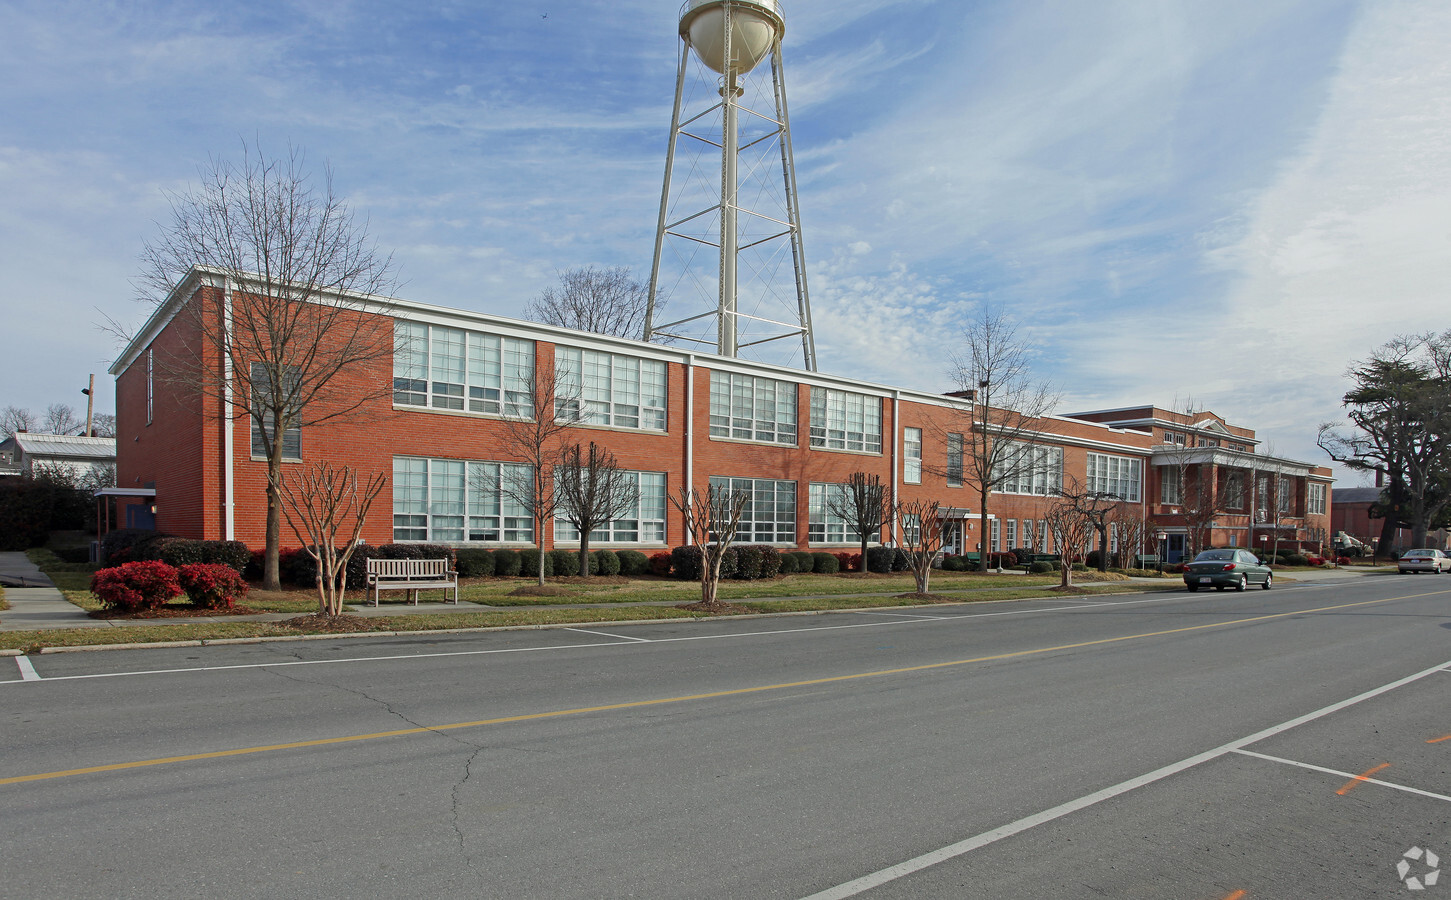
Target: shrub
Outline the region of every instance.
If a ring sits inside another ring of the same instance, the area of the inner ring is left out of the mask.
[[[840,569],[840,562],[837,556],[826,552],[811,553],[813,562],[812,571],[818,574],[837,574]]]
[[[1008,568],[1015,567],[1018,561],[1016,556],[1010,552],[990,552],[988,555],[988,563],[990,568]]]
[[[668,551],[659,551],[650,555],[649,560],[649,570],[651,574],[663,577],[668,577],[671,573],[672,553]]]
[[[619,562],[619,574],[629,577],[634,577],[644,575],[650,572],[651,559],[642,552],[633,550],[621,550],[616,552]]]
[[[942,568],[946,571],[959,572],[968,571],[969,562],[965,557],[958,555],[950,555],[945,557],[942,562]]]
[[[1100,563],[1101,553],[1096,549],[1089,551],[1085,558],[1085,564],[1091,568],[1098,568]]]
[[[500,549],[493,551],[496,576],[511,577],[520,575],[522,562],[520,553],[511,549]]]
[[[1074,572],[1085,572],[1089,571],[1089,567],[1085,564],[1081,562],[1075,562],[1071,564],[1071,570]]]
[[[494,557],[490,550],[482,548],[462,548],[456,551],[456,568],[459,576],[473,578],[490,576],[494,574]]]
[[[226,565],[240,574],[246,571],[252,559],[252,553],[244,543],[237,541],[211,541],[166,537],[159,537],[154,539],[141,542],[134,549],[135,558],[159,560],[175,567],[197,564],[213,564]]]
[[[551,551],[553,574],[559,576],[577,576],[579,572],[579,561],[577,551],[565,549],[555,549]]]
[[[620,574],[621,565],[619,556],[615,551],[606,549],[590,551],[590,567],[591,573],[606,576],[612,576]]]
[[[795,550],[797,551],[788,551],[788,555],[792,557],[795,561],[796,567],[796,572],[807,574],[814,572],[814,554],[807,551]]]
[[[698,580],[701,576],[701,555],[699,547],[694,545],[676,547],[672,549],[670,559],[670,569],[674,577],[681,580]]]
[[[237,599],[244,597],[249,587],[236,569],[230,566],[218,563],[194,563],[177,568],[178,582],[192,604],[200,608],[213,609],[232,609]]]
[[[114,554],[124,551],[127,555],[125,562],[135,558],[131,553],[134,547],[142,541],[156,538],[159,533],[149,530],[124,528],[110,531],[101,540],[103,560],[107,562],[111,561]]]
[[[98,570],[92,577],[91,590],[106,608],[124,612],[158,608],[182,592],[176,568],[158,561],[134,561],[115,567]]]
[[[745,580],[754,580],[759,578],[761,574],[761,547],[754,545],[744,545],[737,547],[730,548],[736,551],[737,567],[733,574],[734,578]]]
[[[779,574],[793,574],[797,572],[796,561],[795,556],[790,552],[778,555]]]
[[[719,578],[723,580],[734,578],[739,570],[739,555],[740,547],[736,545],[731,545],[720,555]]]
[[[896,553],[895,548],[877,546],[868,548],[867,557],[867,570],[876,573],[887,573],[891,572]]]
[[[1308,557],[1299,553],[1295,553],[1283,558],[1285,564],[1291,566],[1306,566],[1310,565],[1310,561]]]
[[[79,547],[61,547],[57,548],[53,551],[58,558],[67,563],[82,564],[90,562],[90,548],[87,546]]]
[[[837,551],[832,554],[837,558],[839,566],[838,572],[860,571],[861,555],[852,553],[847,551]]]
[[[541,555],[543,564],[543,576],[548,577],[555,575],[552,554],[533,547],[519,550],[517,554],[520,561],[519,575],[523,577],[538,577],[540,569]],[[577,568],[567,573],[568,574],[576,574]]]
[[[1058,568],[1054,563],[1043,561],[1037,561],[1030,564],[1029,571],[1032,574],[1045,574],[1053,572]]]
[[[773,579],[780,573],[783,560],[782,556],[775,547],[767,545],[758,545],[761,555],[760,578],[765,579]]]

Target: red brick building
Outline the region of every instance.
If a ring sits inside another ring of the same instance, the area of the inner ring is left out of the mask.
[[[942,504],[953,553],[978,547],[977,492],[963,465],[964,436],[972,433],[972,399],[946,396],[390,298],[349,297],[350,313],[393,335],[393,358],[353,367],[337,387],[372,397],[346,418],[286,435],[288,465],[322,459],[389,476],[390,486],[371,512],[363,537],[373,543],[409,540],[480,546],[572,545],[576,538],[565,521],[536,537],[527,510],[511,503],[498,484],[516,464],[501,438],[500,421],[526,404],[532,378],[558,373],[581,407],[571,438],[605,445],[638,480],[640,500],[634,512],[596,532],[592,546],[653,550],[685,543],[682,522],[665,498],[684,485],[728,484],[752,493],[741,539],[787,547],[849,548],[858,542],[850,527],[829,513],[827,497],[855,471],[880,476],[899,500],[936,499]],[[1055,552],[1043,515],[1066,477],[1121,497],[1124,512],[1164,538],[1173,559],[1192,525],[1162,485],[1204,472],[1206,484],[1222,484],[1239,506],[1225,508],[1205,534],[1215,544],[1250,546],[1270,528],[1283,542],[1315,540],[1327,527],[1329,470],[1256,455],[1254,433],[1207,414],[1193,419],[1150,407],[1045,417],[1034,425],[1034,470],[995,489],[989,502],[991,550],[1027,546]],[[154,503],[132,503],[122,521],[183,536],[263,543],[266,468],[248,418],[229,418],[220,399],[175,376],[175,360],[192,357],[215,374],[224,364],[179,313],[203,301],[228,310],[233,287],[221,273],[194,269],[116,360],[118,487],[155,492]],[[1239,473],[1281,498],[1262,515],[1229,473]]]

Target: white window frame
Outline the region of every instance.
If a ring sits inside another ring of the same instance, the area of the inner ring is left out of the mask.
[[[922,478],[923,429],[916,427],[903,427],[903,482],[909,484],[921,484]]]
[[[535,357],[535,342],[474,331],[394,319],[393,405],[418,409],[432,409],[531,419]]]
[[[1324,515],[1326,511],[1326,501],[1327,493],[1325,483],[1310,482],[1307,486],[1307,494],[1306,515]]]
[[[881,454],[882,448],[882,397],[812,386],[810,397],[810,446],[815,449],[840,450]]]
[[[255,414],[258,394],[269,390],[270,381],[265,363],[253,362],[250,368],[250,383],[253,400],[253,407],[248,416],[251,436],[250,455],[252,459],[266,459],[266,448],[263,438],[265,433],[271,426],[269,414],[259,417]],[[301,461],[301,436],[299,424],[285,424],[282,438],[282,460],[287,461]],[[300,410],[290,410],[285,413],[287,418],[295,421],[300,414]],[[289,368],[287,373],[295,373],[293,369]]]
[[[947,438],[947,452],[946,483],[948,487],[963,487],[964,457],[964,436],[959,433],[948,433]]]
[[[1141,495],[1142,459],[1090,452],[1086,454],[1087,490],[1114,495],[1127,502],[1138,502]]]
[[[773,444],[796,445],[798,432],[797,403],[797,387],[795,383],[725,371],[711,370],[709,436]]]
[[[612,519],[591,532],[590,543],[661,545],[666,544],[666,509],[667,505],[666,472],[625,471],[623,474],[634,479],[637,499],[635,509],[616,519]],[[554,539],[556,544],[580,542],[579,530],[561,512],[557,512],[554,524]]]
[[[395,456],[393,460],[393,538],[395,542],[415,542],[481,544],[533,544],[533,518],[526,506],[508,497],[503,488],[503,477],[526,479],[532,476],[527,466],[487,461]]]
[[[849,487],[845,484],[811,482],[808,487],[808,544],[839,544],[860,546],[861,537],[846,520],[832,513],[830,508],[833,497],[844,496]],[[869,542],[880,542],[880,525],[867,538]]]
[[[1063,448],[1055,445],[1018,443],[1011,446],[1007,451],[1011,458],[1024,454],[1032,454],[1031,465],[1026,473],[1017,473],[1011,478],[993,478],[998,485],[994,490],[999,493],[1026,494],[1041,496],[1053,496],[1063,488]],[[1017,459],[1010,459],[1015,468]]]
[[[146,356],[146,425],[151,425],[153,421],[154,407],[154,349],[148,348]]]
[[[745,491],[749,498],[742,515],[736,539],[738,543],[769,544],[796,544],[796,482],[788,480],[761,479],[721,476],[713,476],[708,479],[711,487],[726,491]]]
[[[560,398],[556,415],[582,424],[641,431],[665,432],[667,427],[667,367],[665,362],[627,355],[569,347],[557,347],[555,356]]]

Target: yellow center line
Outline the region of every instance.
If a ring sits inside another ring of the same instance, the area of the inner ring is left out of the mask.
[[[276,751],[326,746],[386,738],[597,713],[713,699],[954,667],[978,663],[1003,660],[1142,639],[1380,604],[1435,595],[1447,591],[1435,591],[1421,594],[1329,606],[1142,633],[935,663],[728,690],[517,715],[396,730],[248,747],[95,766],[3,778],[0,785],[7,785],[186,762],[223,758]]]
[[[1375,766],[1363,773],[1354,777],[1342,787],[1336,791],[1337,795],[1343,796],[1355,787],[1368,780],[1370,776],[1390,766],[1390,763],[1382,763]]]

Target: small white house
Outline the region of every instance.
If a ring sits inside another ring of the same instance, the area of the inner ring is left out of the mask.
[[[37,470],[66,471],[77,481],[84,481],[93,473],[104,473],[115,466],[116,458],[116,443],[114,438],[91,437],[19,432],[0,443],[0,476],[35,475]]]

